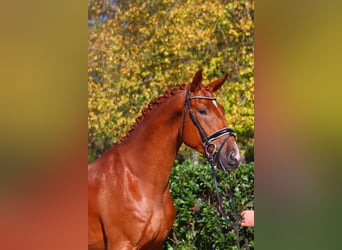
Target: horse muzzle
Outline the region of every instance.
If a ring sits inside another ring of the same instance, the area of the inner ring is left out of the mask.
[[[222,170],[224,171],[237,169],[240,166],[241,162],[241,155],[238,148],[236,143],[234,139],[232,146],[229,146],[225,145],[227,149],[220,148],[220,149],[217,153],[215,158],[216,158],[217,167]]]

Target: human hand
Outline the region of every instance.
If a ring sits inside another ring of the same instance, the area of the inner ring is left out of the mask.
[[[254,210],[246,210],[241,213],[242,219],[241,226],[252,227],[254,227]]]

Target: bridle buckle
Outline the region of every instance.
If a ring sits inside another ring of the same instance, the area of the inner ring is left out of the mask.
[[[217,152],[217,148],[216,144],[212,143],[207,143],[205,146],[205,153],[208,158],[212,158],[216,153]]]

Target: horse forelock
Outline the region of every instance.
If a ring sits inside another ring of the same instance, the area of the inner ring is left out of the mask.
[[[180,91],[182,91],[186,88],[187,84],[181,84],[183,85],[169,89],[168,89],[161,95],[157,97],[148,103],[147,106],[142,109],[141,114],[141,115],[136,118],[135,122],[131,127],[129,131],[126,134],[119,142],[120,143],[127,139],[130,135],[142,122],[147,115],[158,106],[164,102],[169,97],[174,95]]]

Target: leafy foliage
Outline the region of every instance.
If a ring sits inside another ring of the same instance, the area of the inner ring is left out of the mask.
[[[232,1],[216,0],[212,1],[190,0],[159,0],[117,1],[91,0],[87,3],[89,7],[88,66],[88,124],[89,162],[93,160],[127,132],[140,111],[150,100],[159,95],[166,89],[190,81],[194,73],[201,67],[204,71],[204,77],[209,80],[217,77],[226,72],[230,73],[229,82],[219,94],[219,101],[224,105],[229,125],[234,128],[238,136],[238,142],[241,150],[246,156],[247,162],[253,161],[254,101],[254,79],[253,34],[254,0]]]
[[[234,231],[224,218],[219,214],[214,183],[209,164],[194,165],[188,160],[180,164],[176,164],[171,175],[170,182],[172,192],[177,212],[177,216],[172,230],[167,240],[164,245],[164,249],[236,249],[236,236]],[[235,205],[238,212],[253,208],[254,192],[254,163],[243,164],[239,169],[229,172],[216,171],[219,184],[220,194],[222,198],[224,207],[230,218],[234,218],[233,216],[232,205],[229,201],[230,194],[229,187],[233,189]],[[254,249],[254,228],[240,228],[240,245],[242,246],[244,242],[244,237],[248,239],[250,248]]]

